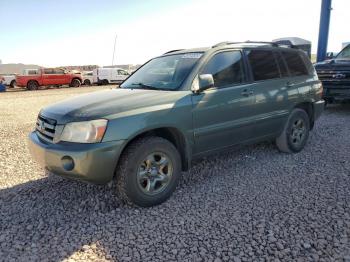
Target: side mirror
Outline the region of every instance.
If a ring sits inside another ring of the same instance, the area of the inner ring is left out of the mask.
[[[334,57],[334,53],[332,52],[327,52],[326,55],[326,59],[332,59]]]
[[[194,82],[192,87],[192,91],[195,93],[199,93],[207,89],[214,87],[214,80],[212,74],[203,74],[198,76],[197,81]]]

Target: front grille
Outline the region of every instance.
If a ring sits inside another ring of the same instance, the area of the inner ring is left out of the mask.
[[[56,124],[57,124],[56,120],[50,119],[39,115],[37,119],[36,126],[36,130],[40,136],[46,139],[46,140],[53,141],[55,134],[56,128]]]
[[[335,81],[349,81],[350,79],[350,72],[348,71],[324,71],[320,70],[319,72],[318,70],[318,76],[320,80]]]

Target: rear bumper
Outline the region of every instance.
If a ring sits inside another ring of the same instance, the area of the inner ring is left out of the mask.
[[[29,149],[32,156],[42,167],[55,174],[68,178],[87,181],[96,184],[105,184],[112,180],[115,170],[121,151],[124,140],[91,144],[62,143],[54,144],[43,141],[37,136],[36,132],[32,132],[29,136]]]

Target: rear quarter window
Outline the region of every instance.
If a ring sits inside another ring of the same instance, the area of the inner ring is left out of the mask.
[[[288,67],[290,75],[293,76],[298,76],[307,75],[310,73],[309,72],[299,52],[291,51],[281,51],[282,55]]]
[[[303,52],[299,54],[301,55],[301,56],[307,69],[309,75],[311,75],[315,74],[315,69],[310,59],[306,53]]]
[[[278,66],[274,55],[272,51],[268,50],[247,50],[246,53],[252,72],[253,77],[254,81],[259,81],[272,79],[276,78],[280,78],[280,74]]]

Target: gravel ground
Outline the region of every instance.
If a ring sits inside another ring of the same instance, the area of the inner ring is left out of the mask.
[[[184,174],[180,185],[170,200],[159,206],[147,209],[133,208],[120,204],[107,186],[95,186],[51,176],[46,178],[43,170],[30,159],[26,144],[26,136],[33,127],[37,114],[41,107],[69,96],[106,87],[91,87],[75,89],[48,90],[33,92],[12,92],[0,94],[0,252],[0,261],[111,261],[257,261],[350,261],[350,164],[349,159],[350,135],[350,105],[338,105],[330,106],[317,124],[304,151],[295,155],[280,154],[270,142],[244,147],[196,162],[191,170]]]

